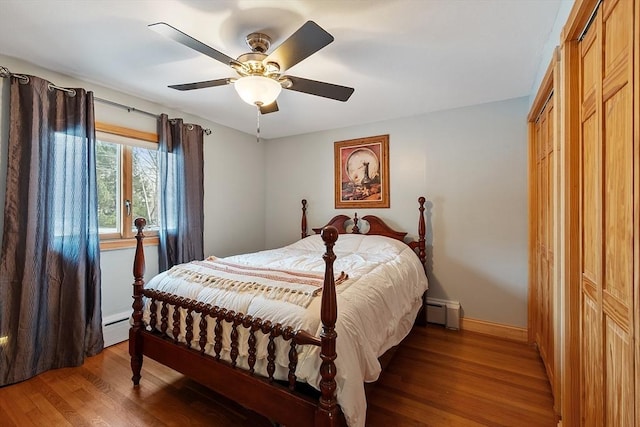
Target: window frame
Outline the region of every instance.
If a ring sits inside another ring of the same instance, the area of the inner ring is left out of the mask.
[[[127,215],[125,200],[131,201],[133,197],[133,145],[124,144],[120,144],[121,156],[119,175],[120,177],[120,221],[121,231],[114,233],[104,233],[99,235],[100,239],[100,250],[111,250],[135,247],[137,241],[135,238],[136,233],[133,230],[133,215]],[[143,141],[158,144],[159,140],[158,134],[129,128],[96,121],[95,126],[95,131]],[[159,245],[159,235],[157,230],[145,231],[144,245]]]

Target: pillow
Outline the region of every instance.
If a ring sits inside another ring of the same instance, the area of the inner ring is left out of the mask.
[[[403,242],[389,237],[376,235],[364,235],[356,252],[375,254],[381,253],[392,254],[398,254],[409,247]]]
[[[324,242],[319,234],[318,235],[310,235],[303,239],[297,241],[285,247],[288,248],[301,250],[316,251],[323,251],[324,253],[325,247]]]
[[[333,251],[347,253],[352,253],[359,252],[362,241],[368,236],[359,234],[340,234]]]
[[[386,253],[398,254],[407,248],[406,244],[398,240],[383,236],[355,234],[340,234],[334,248],[334,252],[349,253],[367,253],[371,254]],[[288,246],[289,248],[321,252],[326,250],[325,244],[320,235],[311,235]]]

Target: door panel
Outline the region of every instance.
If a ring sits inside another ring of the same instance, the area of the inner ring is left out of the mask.
[[[602,407],[603,409],[602,382],[601,335],[601,330],[598,326],[600,322],[599,308],[597,302],[589,298],[585,298],[583,302],[582,316],[583,320],[582,348],[583,360],[582,370],[583,376],[582,388],[583,390],[583,396],[582,417],[584,426],[602,427]]]
[[[626,86],[605,102],[604,113],[605,172],[605,233],[608,237],[605,243],[605,274],[604,291],[611,296],[629,302],[632,290],[633,270],[633,156],[631,130],[632,121],[628,91]]]
[[[607,317],[606,326],[606,376],[605,399],[607,406],[605,426],[634,426],[633,396],[634,392],[634,376],[626,368],[633,365],[633,346],[628,331],[623,330],[616,321]]]
[[[600,151],[597,136],[597,128],[596,117],[592,114],[583,125],[583,142],[582,146],[583,160],[582,164],[583,174],[582,210],[583,218],[583,247],[591,249],[583,251],[583,276],[595,283],[600,283],[601,277],[601,258],[598,250],[601,240],[601,213],[600,206],[601,184],[599,168],[600,164]]]
[[[632,0],[604,0],[580,46],[581,118],[581,233],[582,265],[581,326],[582,355],[580,368],[582,397],[581,413],[583,425],[631,426],[636,424],[635,403],[635,371],[633,334],[634,264],[634,206],[639,194],[634,187],[634,157],[636,149],[633,137],[633,89],[632,82],[633,60],[632,44],[633,30]]]
[[[533,282],[535,287],[535,312],[532,325],[535,329],[533,335],[546,368],[550,380],[553,385],[554,378],[554,342],[553,329],[554,315],[553,311],[555,286],[553,271],[554,219],[553,201],[554,173],[553,153],[554,147],[553,111],[553,94],[539,113],[535,127],[535,138],[536,166],[535,171],[537,214],[536,223],[536,276]]]

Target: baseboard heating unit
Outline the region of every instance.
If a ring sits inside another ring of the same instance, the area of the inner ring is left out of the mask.
[[[444,325],[446,328],[458,330],[460,326],[460,303],[456,301],[451,301],[432,298],[427,298],[427,322],[437,324]]]
[[[103,320],[103,330],[104,346],[107,347],[118,343],[127,340],[130,326],[129,318],[132,312],[128,311],[104,317]]]

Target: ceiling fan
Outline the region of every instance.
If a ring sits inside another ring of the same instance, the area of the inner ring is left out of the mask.
[[[267,52],[271,45],[271,37],[262,33],[251,33],[246,37],[246,41],[251,50],[234,59],[207,45],[164,22],[150,24],[149,28],[177,42],[228,65],[236,71],[238,77],[217,79],[191,83],[171,85],[168,87],[183,91],[226,85],[233,83],[236,90],[242,99],[249,104],[256,105],[262,114],[278,111],[277,98],[282,88],[346,102],[353,92],[353,88],[333,84],[284,74],[285,71],[334,41],[334,37],[313,21],[308,21],[268,55]]]

